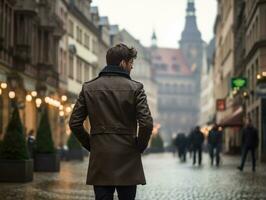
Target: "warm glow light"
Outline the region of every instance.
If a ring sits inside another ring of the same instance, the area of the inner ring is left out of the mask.
[[[26,101],[28,101],[28,102],[32,101],[32,96],[28,94],[27,96],[26,94]]]
[[[45,102],[48,103],[50,102],[50,97],[45,97]]]
[[[71,107],[67,107],[66,110],[67,113],[69,113],[73,110],[72,109]]]
[[[40,105],[42,102],[43,101],[39,98],[38,97],[35,101],[37,105]]]
[[[266,77],[264,76],[266,76],[266,72],[264,72],[266,71],[262,72],[262,76]]]
[[[246,97],[248,94],[247,92],[244,92],[243,95],[244,96]]]
[[[1,87],[2,89],[6,89],[7,87],[7,83],[1,83]]]
[[[71,104],[71,108],[73,109],[75,105],[76,104]]]
[[[14,97],[15,99],[15,92],[14,91],[10,91],[9,94],[9,98],[13,99]]]
[[[257,74],[257,79],[261,79],[261,75],[259,74]]]
[[[37,96],[37,92],[36,91],[32,91],[31,94],[34,98],[35,97]]]
[[[2,93],[2,89],[0,89],[0,96]]]
[[[62,118],[64,115],[64,111],[60,111],[59,114]]]
[[[59,108],[59,110],[63,110],[64,109],[63,105],[60,105]]]
[[[159,132],[159,130],[161,126],[158,122],[157,124],[154,125],[152,132],[153,135],[157,135]]]
[[[67,101],[67,96],[65,95],[64,94],[61,98],[62,101]]]
[[[233,90],[233,95],[236,95],[237,94],[237,90]]]

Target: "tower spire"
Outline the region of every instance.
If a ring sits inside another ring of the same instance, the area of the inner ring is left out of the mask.
[[[185,27],[182,33],[182,37],[181,41],[189,41],[194,40],[192,41],[198,40],[196,41],[201,41],[201,34],[199,30],[198,29],[196,20],[196,16],[195,1],[193,0],[187,0],[186,18]]]
[[[157,38],[155,30],[153,28],[153,31],[151,39],[151,46],[153,47],[157,47]]]

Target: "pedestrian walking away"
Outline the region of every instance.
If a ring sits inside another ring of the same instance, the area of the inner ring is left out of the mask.
[[[219,131],[219,128],[217,124],[214,124],[213,128],[210,131],[208,137],[209,153],[210,151],[211,165],[215,164],[214,163],[214,159],[215,159],[217,168],[220,164],[220,154],[222,146],[222,131]]]
[[[134,48],[130,48],[124,44],[118,44],[108,50],[106,56],[107,66],[102,70],[97,78],[83,84],[82,89],[73,110],[69,123],[71,130],[81,143],[90,153],[89,165],[86,184],[94,186],[95,200],[112,200],[115,189],[120,200],[134,200],[136,195],[137,185],[142,185],[146,184],[141,158],[141,153],[143,153],[147,146],[153,129],[153,121],[147,101],[146,95],[142,84],[131,79],[130,74],[133,67],[133,62],[137,56],[137,52]],[[83,128],[83,122],[88,117],[90,121],[91,128],[89,133]]]
[[[256,157],[255,155],[256,149],[258,146],[259,139],[258,138],[258,131],[252,124],[252,122],[250,118],[248,118],[247,117],[245,126],[242,131],[242,154],[241,163],[239,167],[237,168],[241,171],[243,171],[246,159],[248,152],[251,152],[252,162],[252,169],[254,173],[256,169]]]
[[[202,159],[202,147],[204,140],[204,136],[202,132],[201,133],[200,128],[201,127],[197,126],[196,127],[190,136],[190,140],[192,148],[193,156],[193,166],[194,164],[195,166],[197,158],[196,160],[197,154],[198,156],[198,165],[201,165]]]

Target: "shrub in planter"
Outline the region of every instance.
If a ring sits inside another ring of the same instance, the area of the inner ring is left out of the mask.
[[[10,120],[5,134],[2,143],[1,141],[0,158],[0,181],[5,182],[27,182],[33,180],[33,161],[29,157],[25,139],[24,130],[20,118],[18,108],[15,106],[12,116]]]
[[[60,158],[55,149],[54,146],[51,129],[49,121],[47,108],[45,108],[42,113],[39,126],[37,131],[36,140],[36,147],[34,155],[34,170],[37,171],[51,172],[55,172],[59,171],[60,167]]]
[[[80,143],[74,135],[72,132],[67,142],[68,150],[67,156],[67,160],[83,160],[84,155],[83,154],[83,149]]]
[[[151,142],[151,143],[149,151],[152,152],[156,153],[158,152],[162,152],[164,151],[163,142],[163,141],[159,133],[157,134],[153,136],[152,135]]]

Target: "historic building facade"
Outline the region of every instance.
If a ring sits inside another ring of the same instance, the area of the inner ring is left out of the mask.
[[[223,0],[218,2],[218,14],[216,20],[214,29],[216,37],[216,42],[215,46],[216,50],[215,55],[214,74],[215,100],[221,100],[225,102],[225,109],[216,112],[216,122],[224,127],[224,150],[228,153],[231,149],[231,143],[237,139],[237,134],[239,131],[239,125],[237,122],[231,123],[231,118],[234,113],[238,114],[241,110],[233,105],[233,95],[230,83],[231,79],[234,75],[234,39],[233,35],[234,15],[235,14],[234,9],[234,1]]]
[[[152,57],[152,64],[154,68],[155,80],[157,81],[159,89],[158,98],[159,120],[161,124],[161,130],[163,138],[169,143],[174,133],[181,132],[189,133],[190,130],[197,125],[199,116],[200,94],[201,69],[202,67],[204,43],[201,38],[201,34],[197,27],[195,11],[195,5],[193,0],[188,0],[187,5],[187,13],[185,26],[180,42],[180,49],[168,48],[161,48],[156,45],[156,37],[155,32],[152,37],[152,47],[150,48]]]
[[[245,102],[246,110],[246,115],[250,117],[253,121],[253,124],[258,128],[260,141],[259,146],[258,155],[261,160],[266,161],[266,99],[261,97],[256,94],[257,86],[258,88],[257,79],[257,75],[262,74],[266,72],[266,2],[262,0],[258,0],[254,1],[250,0],[245,1],[244,15],[246,20],[244,21],[245,31],[244,35],[245,41],[245,69],[244,73],[247,78],[248,82],[248,97]]]
[[[214,60],[213,62],[215,43],[215,39],[212,39],[209,44],[208,44],[204,50],[203,55],[204,61],[203,61],[201,77],[201,87],[200,102],[200,106],[199,125],[200,125],[207,128],[211,128],[208,126],[211,126],[215,121],[215,110],[216,112],[214,93],[214,85],[213,66]]]

